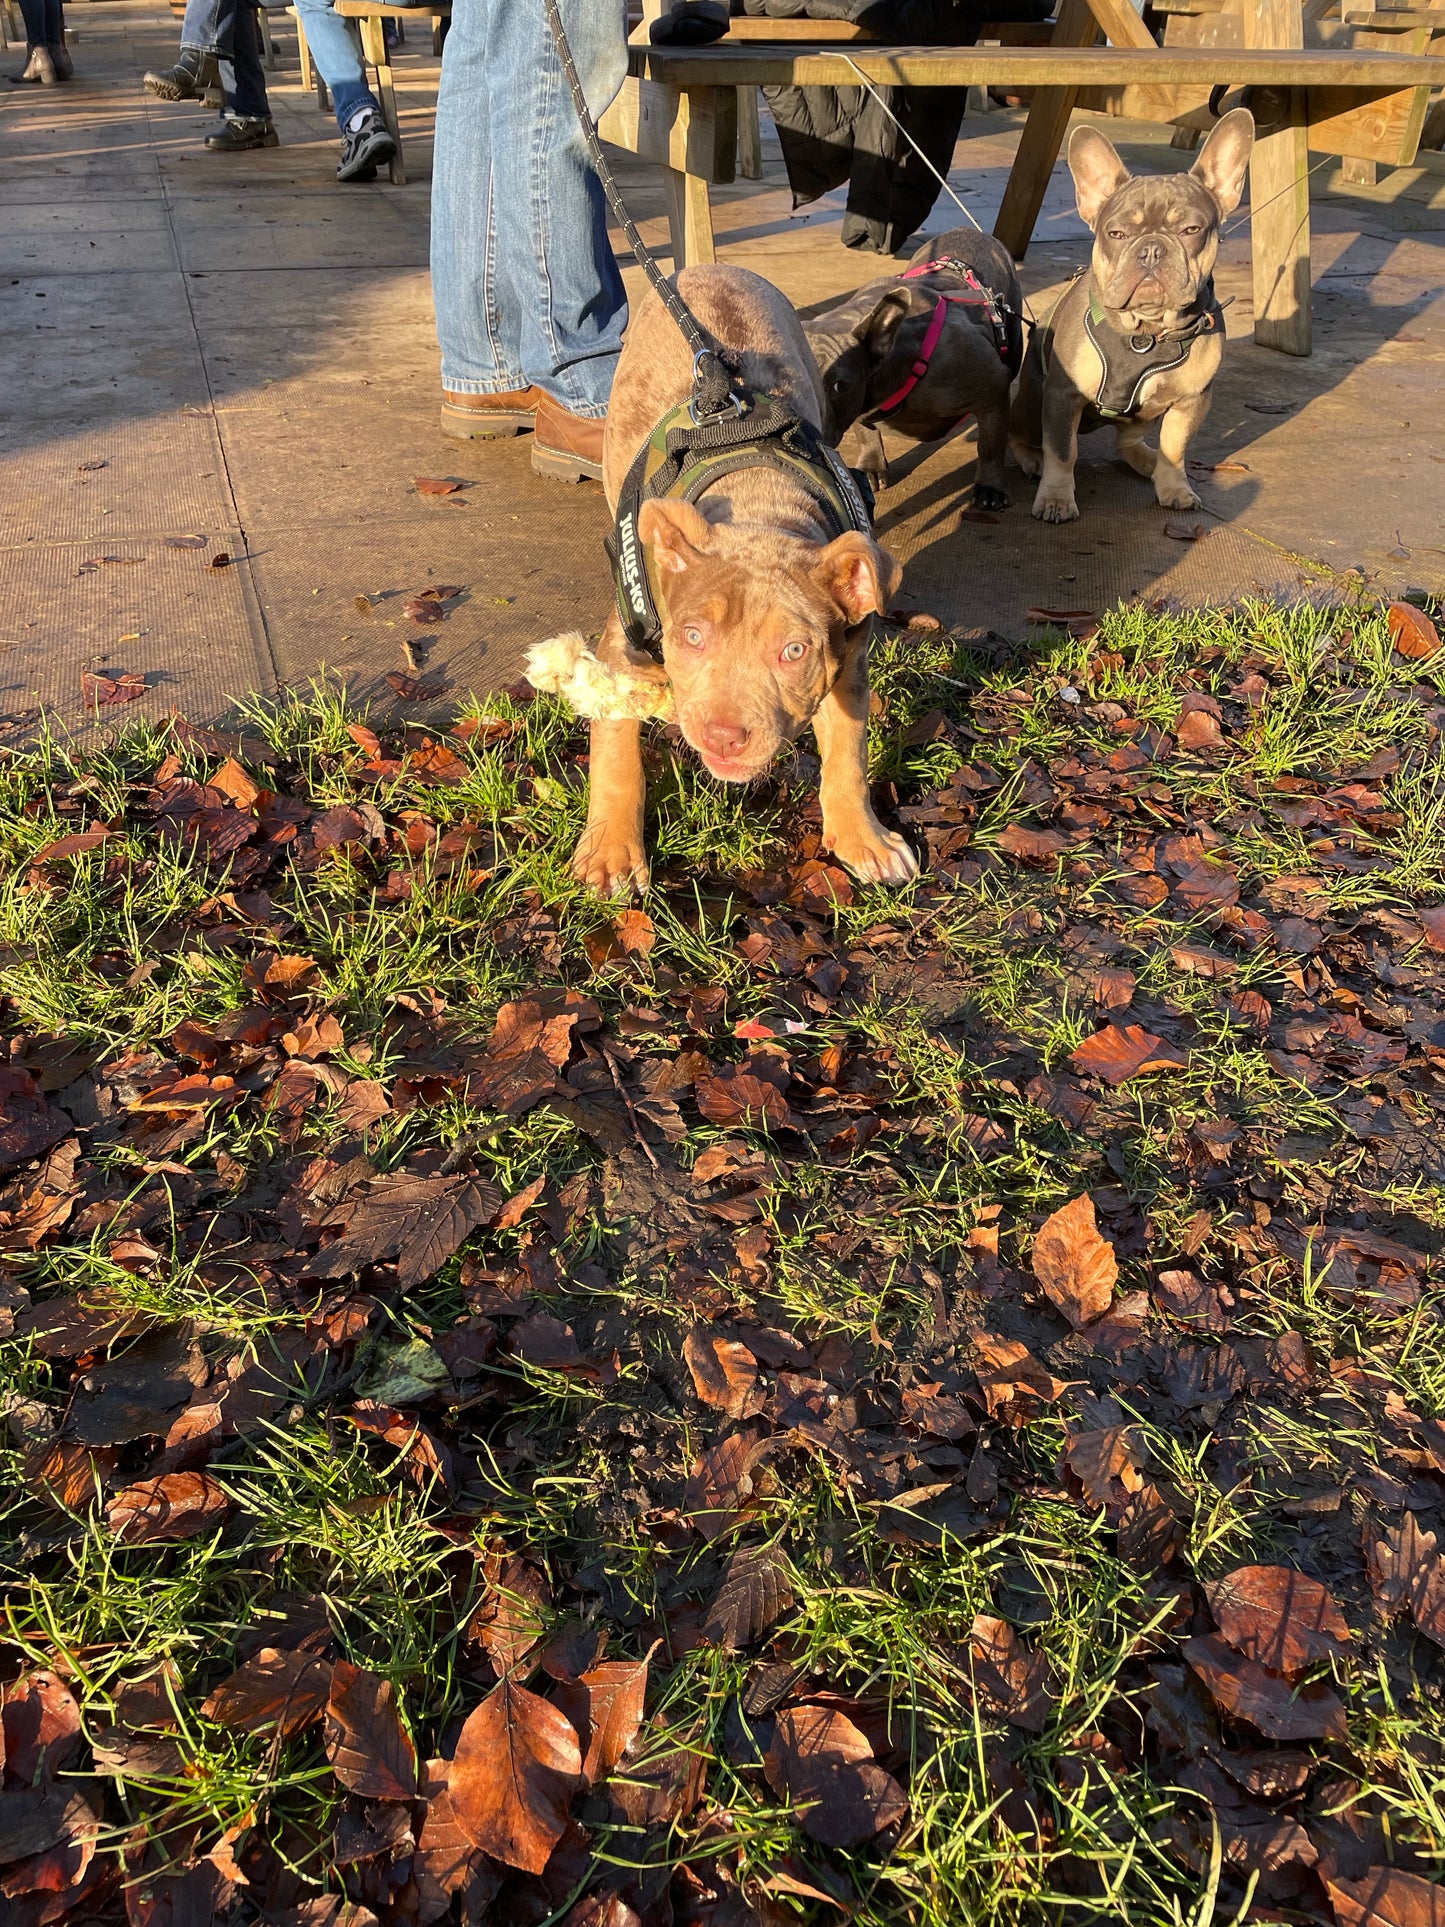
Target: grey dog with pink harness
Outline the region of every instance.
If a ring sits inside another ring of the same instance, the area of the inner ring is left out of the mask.
[[[831,437],[836,441],[855,423],[862,448],[858,465],[879,488],[888,478],[880,426],[927,443],[944,438],[972,415],[978,422],[978,468],[974,507],[994,510],[1008,505],[1003,483],[1010,386],[1022,363],[1024,344],[1021,292],[1011,258],[994,238],[959,229],[934,239],[903,272],[866,286],[830,312],[805,325],[823,377]]]

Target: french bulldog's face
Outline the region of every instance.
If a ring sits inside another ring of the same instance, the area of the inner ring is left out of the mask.
[[[1253,119],[1246,110],[1234,110],[1212,132],[1192,169],[1184,175],[1132,177],[1107,139],[1090,127],[1075,130],[1068,152],[1081,216],[1094,230],[1091,283],[1103,307],[1138,320],[1160,320],[1191,309],[1215,265],[1221,220],[1239,204],[1254,136]]]

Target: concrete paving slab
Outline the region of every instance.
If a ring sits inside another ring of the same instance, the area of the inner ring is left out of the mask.
[[[564,627],[598,628],[608,606],[601,493],[534,477],[526,443],[455,444],[437,430],[437,357],[427,276],[429,182],[437,64],[423,31],[396,58],[409,184],[338,187],[335,124],[300,87],[292,23],[276,16],[282,66],[267,78],[283,146],[235,158],[205,152],[208,112],[149,101],[138,75],[175,58],[177,24],[159,0],[109,0],[74,10],[80,80],[72,89],[0,91],[0,678],[6,707],[46,700],[77,725],[80,663],[154,670],[146,702],[203,713],[226,693],[334,665],[391,702],[384,675],[403,666],[401,599],[432,581],[466,585],[447,623],[414,639],[454,690],[513,679],[528,641]],[[927,450],[897,444],[879,532],[907,562],[906,603],[967,626],[1023,634],[1028,607],[1104,608],[1122,595],[1198,603],[1248,592],[1333,593],[1353,565],[1372,589],[1445,588],[1445,453],[1439,397],[1445,337],[1445,159],[1430,155],[1368,187],[1347,186],[1328,162],[1314,176],[1316,355],[1301,363],[1253,347],[1247,229],[1237,224],[1220,256],[1231,343],[1212,412],[1191,453],[1232,467],[1200,478],[1208,536],[1193,545],[1171,541],[1146,485],[1111,462],[1107,436],[1084,444],[1080,522],[1057,530],[1031,521],[1031,486],[1014,474],[1015,505],[992,524],[966,518],[974,471],[971,430]],[[719,256],[770,276],[805,313],[819,311],[891,265],[837,245],[843,194],[794,210],[765,114],[763,178],[714,191]],[[961,201],[988,228],[1002,195],[1022,118],[1005,110],[967,117],[950,180]],[[1056,169],[1022,281],[1040,313],[1088,251],[1065,173]],[[646,238],[665,257],[668,236],[657,173],[625,157],[617,172]],[[1191,164],[1157,128],[1105,122],[1131,166],[1164,170]],[[202,553],[164,547],[178,533],[203,533],[238,557],[236,568],[209,576]],[[439,473],[467,481],[458,504],[418,499],[412,478]],[[145,564],[80,566],[106,553],[144,555]],[[936,233],[963,217],[945,200],[928,223]],[[383,597],[374,615],[356,611],[358,593]],[[644,284],[630,261],[623,272],[634,297]]]

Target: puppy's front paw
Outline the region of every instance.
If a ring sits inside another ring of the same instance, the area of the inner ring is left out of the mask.
[[[869,810],[866,817],[831,837],[825,835],[824,844],[848,870],[862,881],[890,885],[904,885],[919,874],[919,864],[911,847],[903,837],[886,829]]]
[[[625,896],[646,891],[649,881],[649,868],[643,844],[633,835],[608,823],[588,826],[584,831],[573,858],[572,873],[576,879],[602,896]]]
[[[973,491],[972,506],[983,511],[1000,511],[1009,507],[1012,499],[1004,489],[985,485],[977,485]]]
[[[1181,510],[1201,507],[1201,499],[1189,484],[1182,479],[1166,481],[1156,477],[1156,498],[1159,506],[1166,509]]]
[[[1016,462],[1026,477],[1033,479],[1039,478],[1043,468],[1043,459],[1041,450],[1018,444],[1011,444],[1010,448]]]
[[[1074,492],[1071,487],[1067,489],[1041,487],[1036,496],[1032,509],[1033,517],[1052,523],[1064,523],[1078,518],[1079,512]]]

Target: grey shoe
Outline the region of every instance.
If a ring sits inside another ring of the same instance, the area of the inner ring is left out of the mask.
[[[37,44],[31,47],[27,64],[20,73],[9,76],[12,84],[37,84],[50,85],[56,82],[57,74],[50,52],[45,46]]]

